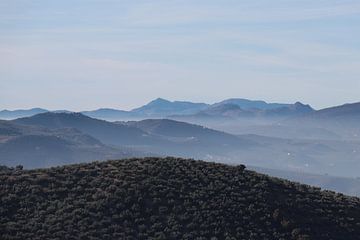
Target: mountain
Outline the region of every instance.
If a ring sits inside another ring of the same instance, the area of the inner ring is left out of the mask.
[[[136,127],[150,134],[159,136],[166,137],[175,141],[177,140],[182,142],[187,141],[196,146],[202,145],[209,146],[209,144],[228,145],[226,146],[232,145],[239,148],[246,146],[254,145],[254,143],[233,135],[226,133],[203,127],[203,126],[167,119],[147,119],[147,120],[127,122],[128,125]]]
[[[40,126],[51,129],[68,128],[75,128],[86,134],[90,135],[106,144],[119,145],[123,146],[132,145],[152,144],[158,140],[151,136],[150,136],[145,132],[137,128],[125,125],[116,124],[102,120],[91,118],[80,113],[55,113],[49,112],[47,113],[39,114],[31,117],[18,119],[14,120],[15,123],[27,125]]]
[[[3,120],[10,119],[14,119],[18,118],[32,116],[41,113],[47,112],[48,110],[40,108],[31,108],[33,109],[22,110],[24,109],[18,110],[12,110],[14,111],[8,110],[4,110],[0,111],[0,119],[5,119]]]
[[[348,104],[327,108],[316,111],[311,114],[303,117],[305,118],[311,118],[324,120],[337,121],[347,121],[354,122],[358,123],[360,120],[360,102],[356,103]]]
[[[209,104],[200,103],[196,103],[184,101],[170,101],[160,98],[158,98],[145,105],[134,109],[130,111],[126,111],[114,109],[110,109],[104,108],[96,110],[90,111],[85,111],[81,112],[81,113],[90,117],[111,121],[120,120],[140,120],[148,118],[161,118],[165,117],[169,115],[178,114],[191,114],[206,108]]]
[[[150,121],[134,122],[120,122],[114,123],[91,118],[79,113],[73,113],[69,114],[63,113],[52,113],[51,112],[32,116],[34,117],[16,119],[12,122],[19,124],[35,126],[40,126],[51,129],[68,128],[74,128],[99,140],[105,144],[124,147],[129,147],[136,150],[155,153],[159,155],[165,155],[212,159],[212,158],[221,159],[225,159],[229,157],[234,150],[247,149],[253,147],[255,143],[244,138],[190,124],[167,120],[157,120],[157,123],[163,127],[167,125],[167,129],[171,129],[172,132],[164,133],[158,128],[157,132],[151,131],[145,125],[152,124],[155,120]],[[183,131],[182,137],[174,133]]]
[[[262,107],[265,109],[254,108],[250,108],[247,106],[244,108],[237,104],[236,105],[236,101],[226,101],[223,103],[218,103],[210,106],[205,109],[193,114],[185,115],[178,115],[180,114],[169,116],[169,117],[174,119],[195,121],[203,119],[206,120],[218,120],[222,121],[225,120],[227,121],[235,119],[261,120],[266,119],[274,121],[275,120],[283,119],[296,116],[299,116],[310,113],[314,111],[309,105],[305,105],[297,101],[295,104],[284,104],[284,106],[278,104],[272,107],[268,106],[268,108]],[[274,107],[278,105],[278,109]]]
[[[135,156],[145,156],[146,154],[137,152],[126,148],[114,148],[105,145],[98,140],[75,129],[71,128],[67,128],[52,130],[40,127],[19,125],[8,121],[0,121],[0,165],[14,166],[18,165],[22,165],[27,168],[35,168],[51,166],[55,166],[73,163],[86,162],[93,160],[99,160],[121,158]]]
[[[160,98],[158,98],[143,106],[139,108],[136,108],[131,111],[132,113],[133,114],[141,116],[154,117],[165,117],[169,115],[178,114],[191,114],[206,108],[208,104],[201,103],[197,103],[182,101],[170,101]]]
[[[270,177],[252,171],[244,170],[244,165],[232,166],[193,160],[147,158],[116,161],[98,162],[27,171],[16,169],[1,168],[0,179],[0,227],[0,239],[7,239],[125,239],[294,239],[298,240],[313,239],[321,240],[334,239],[358,239],[360,234],[360,199],[299,184]]]
[[[230,98],[232,99],[227,99],[217,103],[213,104],[214,106],[226,104],[233,104],[238,106],[242,109],[247,110],[256,109],[265,110],[281,108],[290,106],[290,104],[276,103],[268,103],[264,101],[258,100],[253,100],[238,98]]]
[[[127,118],[131,118],[132,116],[131,112],[127,111],[120,110],[114,109],[104,108],[100,108],[102,109],[99,109],[91,111],[86,111],[80,112],[83,114],[90,117],[99,119],[110,120],[115,120]]]
[[[299,102],[296,102],[296,103],[288,105],[283,107],[270,109],[263,112],[263,115],[267,117],[282,117],[299,116],[303,116],[303,115],[311,113],[315,111],[310,105],[306,105]]]
[[[254,117],[255,113],[249,110],[244,110],[237,105],[236,104],[224,103],[225,104],[220,104],[211,106],[206,109],[194,114],[195,117],[202,117],[209,118],[213,117],[218,118],[231,118],[250,117]]]
[[[306,115],[301,116],[295,120],[299,122],[309,123],[313,122],[315,124],[325,124],[334,126],[345,127],[354,127],[352,126],[360,127],[359,123],[360,121],[360,102],[358,103],[346,104],[344,105],[327,108],[312,112]]]
[[[300,126],[298,125],[313,127],[323,128],[333,132],[339,135],[344,139],[348,139],[360,141],[360,103],[354,103],[323,109],[309,113],[304,115],[289,119],[283,123],[292,126]]]

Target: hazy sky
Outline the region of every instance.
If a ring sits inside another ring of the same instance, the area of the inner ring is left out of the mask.
[[[360,101],[360,0],[235,0],[157,1],[52,0],[34,1],[0,0],[0,109],[40,107],[51,109],[81,110],[108,107],[127,109],[141,105],[154,98],[161,97],[173,100],[187,100],[212,103],[226,98],[235,97],[258,99],[274,102],[289,102],[302,101],[318,108],[350,102]]]

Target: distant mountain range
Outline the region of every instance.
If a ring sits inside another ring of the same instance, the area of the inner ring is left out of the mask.
[[[161,98],[157,98],[159,99],[154,100],[147,104],[139,108],[136,108],[131,111],[133,114],[141,116],[154,117],[158,116],[159,117],[164,117],[175,114],[192,114],[207,108],[210,105],[203,103],[197,103],[182,101],[174,101],[172,102]]]
[[[82,111],[81,113],[90,117],[107,120],[145,119],[150,118],[183,117],[208,117],[219,118],[228,117],[232,118],[251,117],[287,117],[291,115],[297,115],[314,111],[309,105],[304,105],[300,103],[291,104],[271,103],[267,103],[263,101],[256,101],[244,99],[230,99],[214,104],[196,103],[185,101],[170,101],[160,98],[158,98],[141,107],[128,111],[105,108],[89,111]],[[13,110],[15,111],[4,110],[0,112],[0,119],[13,119],[21,117],[28,117],[40,113],[48,112],[48,110],[37,108],[38,109],[22,110]],[[70,112],[66,110],[58,110],[52,112]]]
[[[317,120],[325,120],[328,122],[345,121],[353,123],[357,123],[360,119],[360,103],[347,104],[343,105],[319,110],[315,110],[309,105],[298,102],[293,104],[277,103],[268,103],[264,101],[252,100],[238,98],[228,99],[214,104],[196,103],[184,101],[170,101],[160,98],[158,98],[141,107],[128,111],[105,108],[89,111],[82,111],[81,113],[87,116],[94,118],[112,121],[131,120],[139,120],[153,118],[168,118],[183,121],[221,120],[251,119],[262,120],[262,119],[271,120],[293,119],[295,117],[300,120],[306,122]],[[4,110],[0,111],[0,119],[6,120],[32,116],[41,113],[49,112],[48,110],[40,108],[35,108],[27,110],[12,110],[14,111]],[[60,113],[69,113],[72,111],[64,110],[57,110],[51,112]]]
[[[238,98],[232,98],[220,102],[218,103],[213,104],[213,106],[215,106],[227,104],[233,104],[238,106],[245,110],[259,109],[264,110],[275,109],[277,108],[288,107],[292,104],[274,103],[268,103],[264,101],[258,100],[253,100]]]
[[[296,116],[298,116],[314,112],[315,110],[308,105],[305,105],[299,102],[292,104],[269,104],[269,106],[258,105],[262,108],[248,108],[249,105],[245,105],[245,108],[240,105],[236,104],[235,100],[227,102],[212,105],[207,108],[196,113],[191,115],[176,115],[170,116],[171,118],[187,120],[185,119],[201,119],[203,118],[212,120],[223,119],[237,119],[246,118],[250,119],[257,118],[268,118],[281,119]],[[254,106],[258,106],[255,103]]]

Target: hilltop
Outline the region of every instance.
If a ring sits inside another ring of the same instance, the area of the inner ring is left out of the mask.
[[[232,166],[200,161],[169,158],[164,159],[154,158],[145,158],[72,165],[47,169],[25,171],[20,169],[2,169],[0,175],[0,239],[7,239],[182,239],[293,239],[297,240],[314,239],[359,239],[360,229],[360,199],[346,196],[270,177],[252,171],[244,170],[244,165]]]

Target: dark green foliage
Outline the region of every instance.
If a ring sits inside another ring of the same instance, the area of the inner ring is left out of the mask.
[[[163,159],[147,158],[116,161],[97,162],[45,169],[27,171],[19,169],[0,171],[0,239],[230,239],[291,239],[298,240],[313,239],[317,240],[326,239],[360,239],[360,200],[331,192],[269,177],[250,171],[244,170],[244,166],[230,166],[199,161],[170,158]]]

